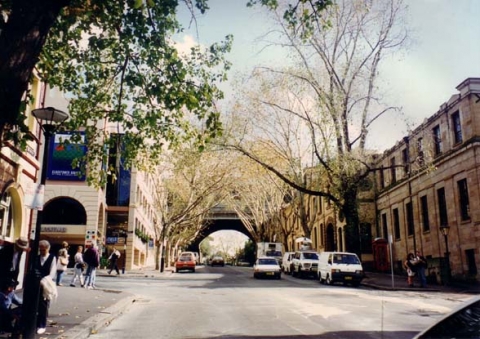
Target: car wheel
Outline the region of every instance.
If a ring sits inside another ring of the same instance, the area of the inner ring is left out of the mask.
[[[175,272],[176,273],[178,273],[178,269],[176,267]]]
[[[326,279],[326,283],[329,285],[333,285],[333,282],[331,278],[330,279],[330,275],[327,275]]]
[[[291,272],[291,276],[294,277],[296,277],[296,272],[294,267]]]
[[[195,268],[193,268],[192,271],[192,273],[195,273]]]
[[[351,286],[355,287],[359,287],[360,286],[360,282],[355,282],[351,284],[353,285]]]

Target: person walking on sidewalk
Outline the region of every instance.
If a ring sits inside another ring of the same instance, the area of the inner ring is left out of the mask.
[[[406,260],[404,262],[404,268],[407,272],[407,282],[409,287],[414,287],[413,281],[415,274],[415,263],[416,263],[414,254],[410,252],[407,256]]]
[[[62,286],[62,282],[63,276],[67,268],[69,261],[69,257],[68,250],[69,246],[67,242],[63,240],[62,244],[62,248],[61,248],[58,253],[57,264],[57,271],[56,282],[57,286]]]
[[[110,269],[107,274],[111,274],[112,270],[116,270],[118,276],[120,273],[117,264],[118,257],[119,259],[121,255],[119,251],[114,247],[113,246],[113,250],[109,258],[108,259],[110,263]]]
[[[76,283],[77,277],[79,280],[82,288],[83,286],[84,288],[84,281],[83,272],[85,268],[85,264],[83,258],[83,246],[78,246],[77,248],[77,252],[74,257],[74,275],[70,284],[71,287],[76,287]]]
[[[95,245],[87,245],[88,247],[83,256],[83,260],[88,266],[87,268],[85,281],[84,285],[87,289],[91,289],[95,288],[96,273],[96,269],[99,265],[100,261],[98,249]]]
[[[426,287],[427,287],[426,277],[426,273],[425,273],[427,266],[427,260],[422,254],[419,250],[418,252],[417,250],[415,260],[416,261],[415,265],[417,274],[420,281],[421,287],[425,288]]]
[[[35,266],[39,272],[42,279],[45,278],[50,279],[51,284],[55,287],[54,279],[56,274],[56,266],[57,268],[56,258],[54,255],[49,253],[50,247],[50,243],[46,240],[41,240],[39,243],[39,256],[37,256]],[[38,305],[37,324],[37,334],[41,334],[45,333],[46,329],[48,315],[50,304],[50,299],[44,297],[45,291],[42,285],[42,294],[41,292]]]

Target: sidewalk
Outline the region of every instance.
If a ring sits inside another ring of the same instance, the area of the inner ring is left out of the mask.
[[[41,335],[37,335],[37,339],[84,339],[89,337],[93,333],[106,326],[123,312],[135,301],[137,297],[130,293],[115,290],[113,285],[107,289],[102,283],[96,290],[89,290],[80,287],[78,282],[75,288],[69,286],[73,274],[70,272],[63,279],[63,286],[58,286],[58,299],[51,302],[49,313],[47,329],[45,333]],[[146,269],[127,272],[118,276],[114,273],[110,276],[107,271],[103,269],[97,270],[97,277],[111,277],[113,280],[118,279],[122,279],[134,276],[155,277],[163,276],[171,274],[171,270],[166,270],[162,273],[151,268],[144,268]],[[0,334],[0,339],[8,338],[8,334]],[[19,290],[20,296],[23,291]]]
[[[362,282],[362,285],[373,288],[387,290],[421,291],[430,292],[460,293],[473,294],[480,294],[480,283],[472,284],[456,282],[448,285],[429,285],[425,288],[421,288],[419,283],[416,280],[414,287],[409,287],[407,283],[407,276],[395,275],[394,274],[392,283],[392,275],[388,273],[365,272],[366,276]]]

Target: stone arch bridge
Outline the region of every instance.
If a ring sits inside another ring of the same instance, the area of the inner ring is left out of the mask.
[[[223,230],[232,230],[237,231],[245,235],[253,241],[255,241],[253,230],[249,230],[241,220],[236,212],[228,209],[224,206],[218,205],[211,210],[207,220],[209,223],[195,238],[188,246],[188,251],[200,252],[199,247],[201,242],[210,235],[215,232]]]

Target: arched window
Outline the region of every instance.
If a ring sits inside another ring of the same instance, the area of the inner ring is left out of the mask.
[[[4,194],[0,202],[0,234],[7,238],[9,237],[13,237],[13,218],[14,216],[11,195],[7,190]]]
[[[45,206],[43,210],[43,224],[54,224],[77,225],[86,225],[87,221],[86,212],[84,206],[74,199],[66,197],[62,197],[49,201]]]

